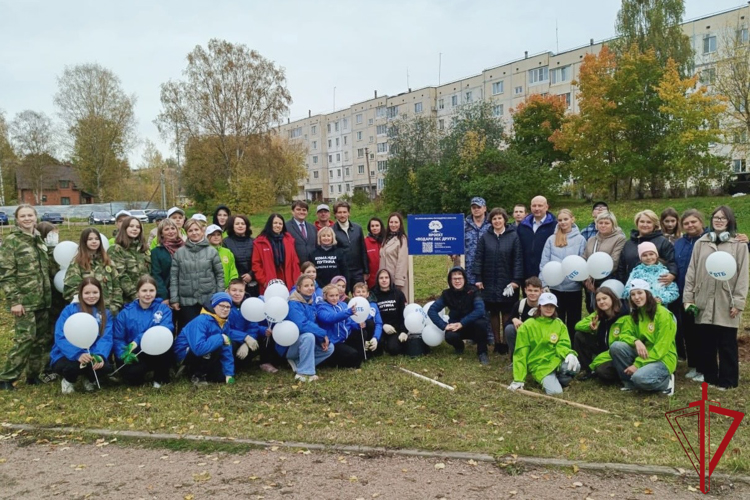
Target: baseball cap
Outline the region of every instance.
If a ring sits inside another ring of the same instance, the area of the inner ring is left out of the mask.
[[[538,302],[539,306],[547,305],[551,304],[555,306],[556,307],[558,306],[557,299],[555,295],[551,293],[541,293],[540,297]]]
[[[326,204],[321,204],[317,206],[317,208],[316,213],[322,210],[329,211],[330,213],[330,209],[329,206]]]
[[[217,231],[221,233],[222,231],[221,227],[215,224],[212,224],[207,227],[205,234],[210,235]]]
[[[635,279],[631,281],[630,286],[630,290],[638,290],[651,291],[651,288],[648,282],[642,279]]]
[[[184,216],[185,216],[185,212],[181,209],[178,207],[173,207],[169,209],[167,213],[167,217],[171,217],[174,213],[179,213]]]
[[[485,207],[486,205],[486,201],[481,197],[473,197],[471,201],[471,205],[476,205],[481,207]]]
[[[121,210],[116,213],[115,218],[116,219],[121,218],[119,217],[125,216],[130,217],[131,215],[131,213],[129,211],[125,210]]]
[[[207,220],[206,216],[200,213],[195,213],[191,218],[198,221],[203,222],[207,222]]]

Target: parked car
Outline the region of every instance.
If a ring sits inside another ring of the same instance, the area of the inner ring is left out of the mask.
[[[158,222],[166,218],[167,218],[167,214],[166,210],[153,210],[147,213],[149,222]]]
[[[9,220],[7,214],[4,212],[0,212],[0,225],[7,225],[9,224]]]
[[[50,212],[42,214],[41,221],[49,222],[55,224],[62,224],[64,221],[62,214],[57,212]]]
[[[146,214],[144,210],[129,210],[130,213],[132,217],[136,218],[142,222],[143,223],[148,223],[149,221],[148,215]]]
[[[106,212],[92,212],[89,217],[89,225],[105,224],[103,225],[111,224],[115,224],[115,217],[110,214]]]

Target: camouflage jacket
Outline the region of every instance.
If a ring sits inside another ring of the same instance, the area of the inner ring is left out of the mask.
[[[127,250],[116,243],[108,252],[110,258],[119,276],[120,284],[125,304],[135,300],[137,291],[136,287],[139,279],[144,274],[149,275],[151,267],[151,252],[148,248],[144,252],[138,251],[141,249],[140,245],[134,245]]]
[[[32,235],[18,231],[14,231],[5,240],[0,249],[0,285],[10,306],[21,304],[29,310],[40,310],[49,308],[51,304],[51,286],[49,274],[49,259],[46,246],[37,231]]]
[[[66,301],[71,301],[77,293],[77,289],[83,278],[91,276],[95,278],[101,283],[104,296],[105,304],[114,317],[123,305],[123,296],[120,284],[120,279],[116,269],[111,265],[106,266],[98,259],[94,259],[91,264],[91,270],[87,271],[74,261],[72,261],[65,274],[63,294]]]

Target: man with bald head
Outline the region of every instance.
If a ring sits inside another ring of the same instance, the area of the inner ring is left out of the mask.
[[[530,209],[531,213],[524,218],[518,226],[517,232],[520,240],[523,252],[524,272],[524,279],[534,276],[538,276],[541,273],[539,268],[542,255],[543,249],[547,240],[554,232],[556,227],[557,221],[554,215],[548,211],[549,206],[547,200],[544,196],[536,196],[531,201]]]

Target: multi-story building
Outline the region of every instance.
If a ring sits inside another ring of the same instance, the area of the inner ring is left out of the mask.
[[[460,106],[483,100],[492,101],[494,115],[503,120],[505,126],[512,127],[511,110],[533,94],[551,94],[563,96],[571,113],[578,113],[576,79],[585,55],[598,53],[606,41],[595,43],[592,38],[588,44],[558,53],[547,52],[531,55],[525,53],[523,58],[486,69],[478,74],[437,86],[408,91],[394,96],[378,96],[332,113],[312,116],[279,126],[279,132],[294,141],[302,141],[308,151],[306,163],[308,174],[300,185],[299,199],[334,199],[361,189],[369,193],[378,193],[383,190],[389,151],[389,127],[400,119],[427,116],[437,120],[437,129],[447,130],[456,122]],[[747,42],[750,23],[750,4],[685,22],[682,26],[691,41],[695,54],[694,71],[700,75],[701,84],[710,85],[716,76],[715,66],[721,43],[735,34]],[[746,173],[745,148],[736,149],[730,145],[716,145],[718,152],[731,157],[734,173]]]

